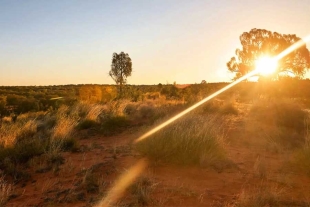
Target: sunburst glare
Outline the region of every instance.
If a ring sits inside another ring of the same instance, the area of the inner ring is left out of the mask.
[[[265,57],[261,57],[255,62],[256,70],[258,73],[265,76],[270,75],[276,72],[276,71],[278,64],[277,60],[275,58]]]

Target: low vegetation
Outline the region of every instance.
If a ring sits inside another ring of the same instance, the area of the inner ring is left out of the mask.
[[[239,194],[237,199],[235,203],[231,205],[227,205],[227,207],[247,207],[251,206],[252,207],[273,206],[283,206],[282,198],[283,194],[283,189],[280,188],[276,186],[266,186],[262,184],[259,184],[261,185],[255,187],[255,186],[251,188],[242,190],[243,191]]]
[[[305,140],[303,146],[298,150],[297,150],[294,161],[293,161],[296,167],[306,173],[310,176],[310,133],[309,124],[309,120],[308,118],[306,124],[307,130],[305,136]]]
[[[227,158],[225,154],[224,145],[224,134],[219,117],[213,116],[196,116],[192,115],[181,120],[171,125],[147,139],[141,141],[136,147],[141,154],[153,159],[170,163],[185,164],[197,164],[203,166],[218,165],[223,162],[225,162]]]
[[[149,158],[152,167],[167,166],[197,168],[214,173],[221,173],[238,171],[238,175],[247,176],[245,180],[264,181],[266,185],[243,188],[234,201],[226,206],[283,206],[283,188],[268,182],[272,179],[269,161],[263,154],[269,152],[273,156],[288,156],[287,165],[293,167],[287,173],[297,172],[310,177],[310,147],[308,121],[309,115],[306,97],[291,98],[286,96],[275,98],[268,95],[256,95],[244,93],[244,82],[233,91],[229,91],[206,104],[146,139],[133,145],[119,146],[115,142],[110,146],[95,143],[90,138],[94,133],[96,138],[113,140],[120,137],[115,135],[125,132],[135,132],[139,134],[155,126],[203,97],[222,85],[195,84],[181,89],[174,85],[165,85],[149,86],[148,92],[131,86],[124,86],[123,99],[119,99],[110,87],[84,86],[79,89],[81,99],[68,103],[60,99],[57,106],[41,111],[32,110],[21,114],[5,114],[0,121],[0,196],[0,206],[4,206],[15,196],[14,191],[17,186],[33,182],[32,174],[41,175],[49,173],[55,177],[63,173],[65,165],[69,173],[74,169],[67,166],[67,156],[80,156],[78,161],[89,159],[85,154],[93,152],[109,160],[109,165],[102,164],[97,168],[80,169],[73,186],[56,194],[49,204],[57,205],[61,203],[87,202],[93,205],[100,196],[104,196],[111,183],[111,175],[124,169],[114,169],[115,163],[121,163],[124,156]],[[168,201],[177,195],[171,194],[167,200],[155,200],[153,193],[158,193],[157,183],[151,177],[141,177],[126,192],[124,205],[145,206]],[[253,152],[253,162],[243,163],[230,159],[240,152],[238,148],[251,141],[253,146],[247,145]],[[40,186],[42,194],[47,197],[58,181],[46,181],[46,185]],[[191,189],[191,199],[198,196],[201,201],[211,195],[203,193],[198,193]],[[88,91],[101,96],[88,98]],[[258,154],[262,146],[256,144],[262,142],[264,153]],[[5,110],[12,109],[11,105],[5,105]],[[113,171],[106,170],[107,166],[113,166]]]
[[[5,206],[6,203],[9,199],[12,194],[13,190],[13,185],[8,183],[5,180],[3,176],[1,176],[0,179],[0,206]]]

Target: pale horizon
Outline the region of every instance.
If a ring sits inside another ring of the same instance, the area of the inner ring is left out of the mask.
[[[135,85],[174,84],[188,84],[199,83],[203,80],[210,82],[230,82],[234,75],[228,71],[226,64],[240,46],[239,37],[243,32],[247,32],[254,28],[264,29],[284,34],[294,34],[302,38],[310,34],[310,5],[308,0],[302,0],[295,2],[286,0],[282,1],[278,0],[272,2],[264,1],[234,1],[222,0],[214,2],[210,1],[161,0],[151,1],[136,0],[132,1],[81,1],[77,0],[55,1],[20,1],[0,0],[0,44],[0,86],[38,86],[80,84],[115,84],[108,74],[113,53],[123,51],[131,57],[133,65],[132,77],[128,77],[128,84]],[[304,78],[310,78],[309,72]],[[309,42],[306,47],[310,49]]]

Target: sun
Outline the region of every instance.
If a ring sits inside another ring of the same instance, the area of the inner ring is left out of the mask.
[[[260,74],[265,76],[270,75],[276,72],[276,71],[278,64],[276,59],[268,57],[261,57],[255,62],[256,68],[255,70]]]

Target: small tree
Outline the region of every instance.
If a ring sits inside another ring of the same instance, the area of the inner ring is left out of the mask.
[[[131,76],[132,70],[132,63],[131,59],[127,53],[122,52],[118,54],[117,53],[113,53],[112,60],[111,71],[110,69],[109,74],[111,77],[115,82],[115,83],[119,85],[120,96],[122,96],[122,91],[123,85],[127,83],[127,77],[130,76]]]

